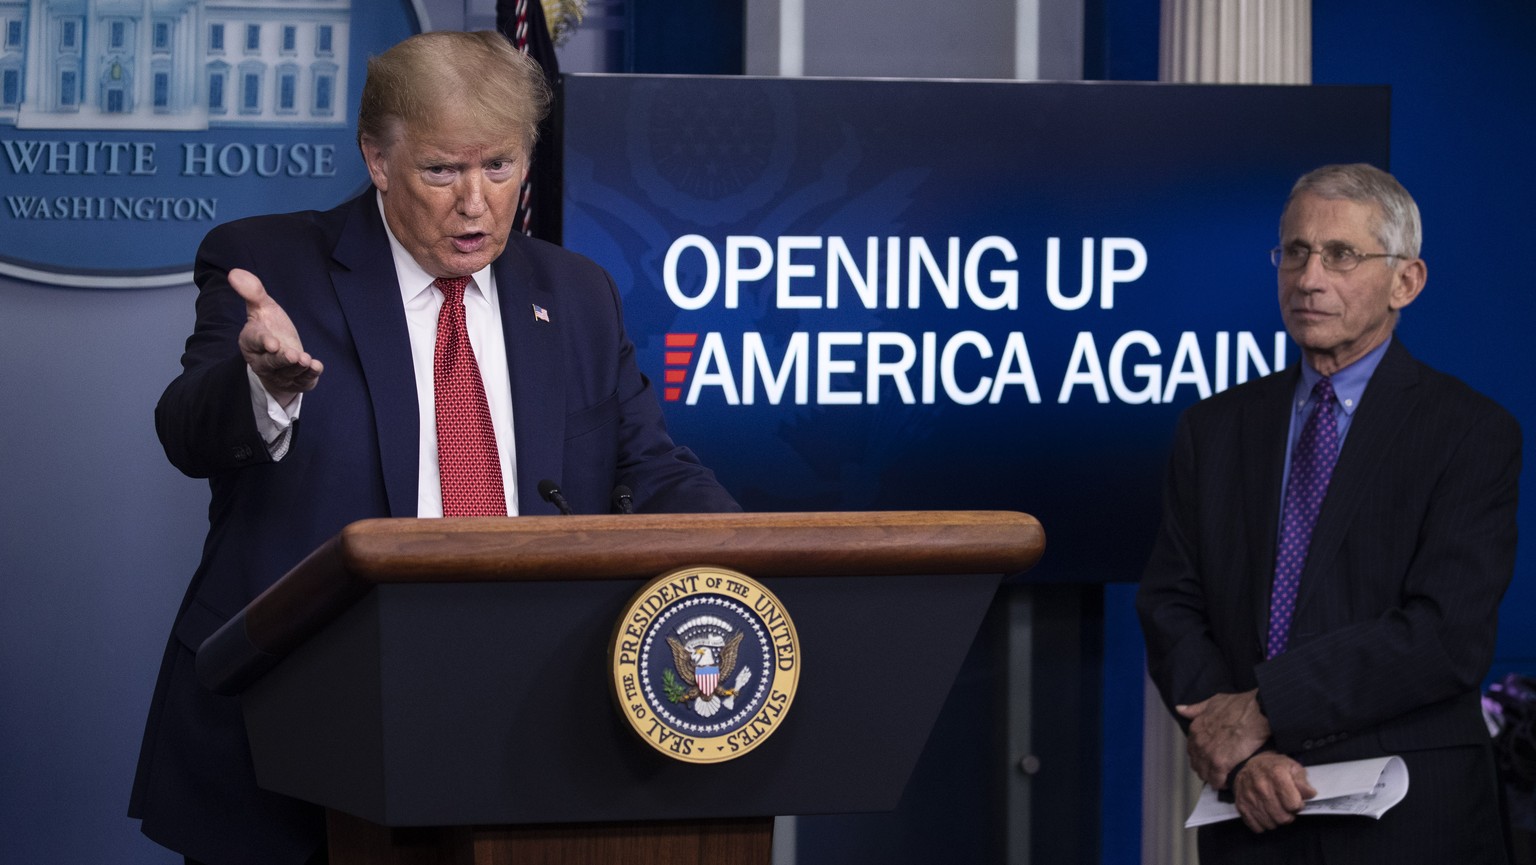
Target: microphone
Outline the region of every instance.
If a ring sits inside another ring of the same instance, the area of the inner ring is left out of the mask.
[[[621,514],[633,514],[634,510],[631,489],[622,484],[615,487],[611,494],[611,504],[616,511]]]
[[[538,491],[544,500],[551,503],[564,515],[572,515],[573,511],[554,481],[547,479],[538,482]]]

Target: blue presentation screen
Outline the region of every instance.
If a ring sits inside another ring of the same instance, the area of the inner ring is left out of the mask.
[[[1013,509],[1038,516],[1050,542],[1035,578],[1092,581],[1137,579],[1156,525],[1162,472],[1177,413],[1197,399],[1297,361],[1278,317],[1274,271],[1269,261],[1283,201],[1297,176],[1324,163],[1365,161],[1388,167],[1389,91],[1384,87],[1213,86],[872,80],[568,76],[564,85],[564,243],[604,265],[617,280],[642,369],[659,390],[674,436],[697,451],[750,510]]]

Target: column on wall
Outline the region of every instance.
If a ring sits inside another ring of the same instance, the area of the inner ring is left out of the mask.
[[[1199,83],[1311,84],[1311,0],[1163,0],[1161,22],[1160,79],[1168,82]]]

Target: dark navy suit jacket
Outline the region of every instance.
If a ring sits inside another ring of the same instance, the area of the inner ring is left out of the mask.
[[[175,622],[147,727],[130,812],[154,840],[208,863],[301,863],[323,836],[316,810],[255,788],[237,703],[202,691],[192,674],[192,653],[208,635],[317,546],[356,519],[416,515],[419,435],[417,399],[406,320],[382,219],[372,190],[337,209],[250,218],[215,228],[199,250],[195,278],[199,288],[195,329],[186,346],[182,373],[166,390],[155,412],[158,435],[171,462],[184,473],[211,482],[210,528],[203,556]],[[519,510],[524,514],[556,513],[536,491],[541,478],[556,481],[577,513],[607,513],[613,487],[622,483],[632,488],[637,510],[663,513],[740,510],[710,471],[668,436],[654,391],[635,363],[634,347],[625,333],[619,296],[607,272],[582,256],[515,234],[494,266],[511,383]],[[307,350],[326,364],[317,386],[305,399],[287,455],[274,463],[255,428],[245,368],[235,340],[245,321],[244,305],[224,277],[235,266],[254,272],[293,321]]]
[[[1498,861],[1499,823],[1478,690],[1494,655],[1498,606],[1514,569],[1521,432],[1509,413],[1463,384],[1416,361],[1394,337],[1362,397],[1332,476],[1312,537],[1286,652],[1266,662],[1263,656],[1280,515],[1280,491],[1291,407],[1299,371],[1296,367],[1232,389],[1192,406],[1179,422],[1165,490],[1163,521],[1137,596],[1152,677],[1168,707],[1258,687],[1279,750],[1307,765],[1398,753],[1410,762],[1409,798],[1379,822],[1361,818],[1302,818],[1290,827],[1255,837],[1237,822],[1202,831],[1202,861],[1266,862],[1263,851],[1274,846],[1278,861],[1318,861],[1318,855],[1341,857],[1330,861],[1463,862]]]

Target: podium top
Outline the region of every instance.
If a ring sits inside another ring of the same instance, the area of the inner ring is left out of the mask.
[[[712,564],[763,576],[979,573],[1012,573],[1032,568],[1044,550],[1044,534],[1039,522],[1027,514],[1003,511],[901,511],[895,512],[611,515],[366,520],[350,524],[337,537],[340,556],[353,576],[368,583],[649,578],[679,565]]]
[[[298,564],[204,642],[198,654],[199,678],[220,694],[239,691],[378,584],[600,580],[652,577],[681,566],[704,565],[735,569],[756,577],[1014,573],[1032,568],[1045,549],[1044,531],[1034,516],[1012,511],[894,511],[864,512],[533,516],[424,519],[398,518],[353,522]]]

